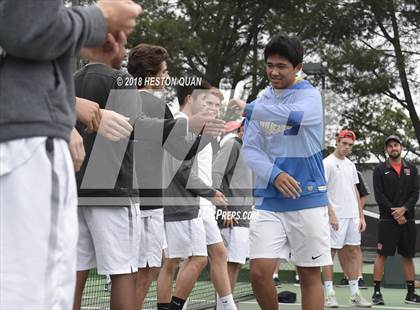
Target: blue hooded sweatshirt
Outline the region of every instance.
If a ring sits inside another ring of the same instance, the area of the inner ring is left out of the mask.
[[[324,174],[322,150],[323,146],[323,112],[322,99],[318,90],[305,80],[301,80],[285,90],[275,90],[270,86],[265,89],[260,97],[251,103],[246,105],[245,114],[247,119],[243,147],[244,160],[257,176],[255,185],[254,196],[263,198],[261,204],[256,206],[257,209],[280,212],[291,211],[328,206],[326,181]],[[299,198],[295,199],[286,197],[274,187],[274,181],[281,172],[286,172],[299,182],[302,192]]]

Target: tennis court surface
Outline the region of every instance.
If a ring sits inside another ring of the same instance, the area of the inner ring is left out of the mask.
[[[106,277],[98,275],[92,270],[87,282],[83,297],[82,310],[96,310],[109,309],[109,301],[110,293],[106,288]],[[213,286],[210,281],[207,271],[204,270],[189,299],[187,308],[190,310],[197,309],[213,309],[215,305],[215,292]],[[239,276],[237,286],[234,292],[234,297],[238,304],[240,310],[260,309],[253,295],[249,277],[249,267],[247,263],[242,270]],[[277,291],[291,291],[297,293],[297,303],[293,304],[280,304],[280,309],[290,310],[301,309],[300,299],[301,301],[300,288],[292,284],[294,277],[294,267],[290,264],[281,264],[279,275],[283,285]],[[415,309],[419,309],[418,305],[405,304],[404,301],[406,290],[402,289],[381,288],[385,302],[385,306],[373,306],[374,309],[392,309],[396,310]],[[372,280],[373,263],[364,263],[364,275],[368,285],[368,289],[362,289],[361,293],[369,301],[374,290],[371,284]],[[349,288],[344,288],[334,287],[340,308],[347,309],[357,309],[349,305]],[[143,309],[156,309],[156,282],[154,282],[151,287],[147,296]],[[334,283],[338,283],[342,275],[341,269],[337,260],[334,260],[335,268]],[[420,259],[418,256],[415,260],[416,270],[420,270]],[[368,256],[366,252],[364,256]]]

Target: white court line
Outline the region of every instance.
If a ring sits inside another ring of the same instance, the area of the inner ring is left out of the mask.
[[[380,309],[405,310],[418,309],[418,307],[413,308],[409,307],[399,307],[383,306],[373,305],[372,308],[375,309]],[[301,306],[301,304],[299,303],[279,303],[279,305],[288,306],[286,305],[293,306]],[[255,301],[242,301],[244,302],[240,302],[241,305],[241,303],[246,304],[259,304]],[[339,307],[349,308],[355,306],[347,305],[341,305],[340,303]]]
[[[365,210],[363,210],[364,214],[374,218],[377,219],[379,219],[379,214],[369,211]],[[420,220],[415,220],[415,224],[420,224]]]

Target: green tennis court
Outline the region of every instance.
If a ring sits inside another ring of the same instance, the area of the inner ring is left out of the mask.
[[[213,308],[215,304],[213,286],[207,281],[199,281],[196,286],[188,304],[188,309],[200,309]],[[404,298],[406,293],[406,289],[395,289],[383,288],[382,291],[386,304],[383,306],[372,306],[376,309],[393,309],[397,310],[412,309],[419,309],[418,305],[410,305],[404,303]],[[260,309],[256,301],[252,296],[250,284],[245,282],[240,282],[235,292],[235,299],[244,299],[238,305],[240,310],[247,310]],[[87,298],[88,293],[84,298],[84,305],[82,309],[90,310],[99,309],[109,309],[109,293],[104,291]],[[283,284],[278,290],[279,292],[285,290],[297,293],[297,303],[293,304],[280,304],[280,309],[301,309],[300,298],[300,288],[292,285],[294,284]],[[337,299],[341,308],[350,309],[355,309],[357,308],[349,306],[349,292],[348,288],[335,288]],[[144,309],[156,309],[156,304],[155,293],[157,292],[154,284],[146,300]],[[362,290],[362,294],[367,298],[370,298],[373,289],[369,287],[367,290]]]
[[[87,310],[96,310],[109,309],[109,299],[110,293],[105,289],[106,285],[106,277],[97,275],[95,271],[91,271],[83,296],[82,309]],[[188,301],[188,309],[207,309],[214,308],[215,304],[215,292],[207,271],[203,271]],[[243,268],[239,276],[237,286],[234,292],[234,299],[239,302],[239,309],[243,310],[260,309],[253,295],[249,278],[249,266],[247,263]],[[300,298],[300,288],[293,285],[294,273],[294,267],[288,263],[283,263],[280,267],[279,275],[283,285],[278,290],[279,292],[285,290],[297,293],[297,303],[293,304],[280,304],[280,309],[301,309]],[[406,289],[381,288],[386,305],[382,306],[374,306],[375,309],[393,309],[397,310],[412,309],[419,309],[418,305],[414,305],[404,304]],[[364,264],[364,275],[368,288],[360,291],[369,301],[372,294],[372,279],[373,265],[371,261],[373,253],[364,250],[364,256],[369,262]],[[349,288],[335,288],[337,299],[341,308],[350,309],[356,309],[349,306]],[[147,296],[143,309],[156,309],[156,282],[154,282],[151,287]],[[342,271],[336,258],[334,261],[335,268],[334,283],[337,283],[342,276]],[[420,270],[420,257],[416,257],[415,262],[416,270]]]
[[[415,309],[419,309],[419,305],[413,305],[405,304],[404,301],[406,290],[404,289],[381,289],[385,302],[385,306],[374,306],[371,308],[378,309],[391,309],[396,310]],[[294,310],[301,309],[300,298],[300,291],[299,287],[296,287],[291,284],[286,284],[279,288],[278,291],[286,290],[294,292],[297,294],[297,303],[293,304],[280,304],[280,309],[285,310]],[[349,306],[349,288],[335,288],[336,296],[339,303],[339,308],[352,309],[361,309],[359,308]],[[239,303],[239,310],[249,310],[260,309],[255,299],[244,301]],[[368,300],[372,294],[372,288],[369,288],[365,290],[361,290],[362,293]]]

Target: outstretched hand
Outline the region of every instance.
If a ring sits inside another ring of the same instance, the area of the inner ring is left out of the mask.
[[[197,134],[201,133],[215,137],[219,136],[220,134],[224,132],[225,128],[225,123],[223,120],[217,119],[211,114],[207,112],[200,112],[190,117],[188,123],[190,128],[193,132]]]
[[[114,111],[110,110],[101,109],[102,118],[101,116],[101,122],[97,131],[99,134],[108,139],[115,142],[127,137],[129,137],[133,129],[132,125],[129,122],[129,118],[125,116]],[[87,130],[88,134],[93,131]]]

